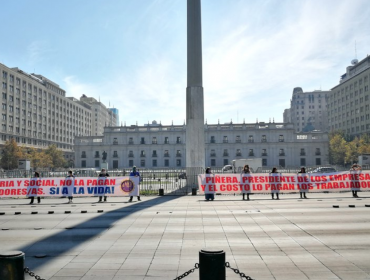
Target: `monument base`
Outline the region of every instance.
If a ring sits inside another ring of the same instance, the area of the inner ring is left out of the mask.
[[[103,162],[102,164],[101,162],[101,169],[106,169],[104,170],[108,171],[108,163],[107,162]]]

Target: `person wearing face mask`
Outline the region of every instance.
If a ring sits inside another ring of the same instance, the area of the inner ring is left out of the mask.
[[[132,177],[139,177],[139,185],[140,183],[140,173],[136,170],[136,166],[133,166],[132,172],[131,172],[129,176]],[[129,202],[132,202],[133,198],[133,196],[130,196]],[[140,201],[141,201],[140,197],[140,193],[137,197],[137,200]]]
[[[100,173],[98,177],[100,178],[102,177],[106,178],[110,176],[109,175],[106,171],[107,170],[103,168]],[[102,200],[103,196],[99,196],[99,201],[98,201],[99,203],[103,201]],[[104,196],[104,202],[108,201],[107,200],[107,196],[105,194]]]

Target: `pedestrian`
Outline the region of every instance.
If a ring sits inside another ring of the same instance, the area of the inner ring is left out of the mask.
[[[69,169],[68,174],[66,179],[68,180],[72,180],[72,185],[71,183],[72,192],[69,188],[68,191],[68,192],[70,196],[68,196],[68,201],[69,199],[68,203],[73,203],[73,196],[70,195],[73,194],[73,190],[74,186],[75,176],[74,176],[72,171],[70,170]]]
[[[306,194],[306,192],[304,192],[300,191],[300,198],[303,199],[301,198],[307,199]],[[306,171],[305,167],[301,167],[301,170],[297,173],[301,174],[305,174],[306,172]]]
[[[355,163],[356,164],[354,164],[351,166],[350,171],[360,171],[362,169],[360,165]],[[358,198],[357,191],[358,191],[356,187],[352,188],[352,193],[353,197]]]
[[[242,174],[250,174],[252,173],[250,169],[249,165],[244,165],[242,172]],[[250,194],[248,191],[247,196],[247,200],[250,200],[249,196]],[[243,195],[243,200],[245,200],[245,193],[241,194]]]
[[[38,172],[34,172],[34,176],[32,180],[33,180],[37,181],[40,177],[39,173]],[[34,200],[35,196],[31,196],[31,200],[29,204],[33,204],[34,202]],[[41,197],[37,196],[37,200],[39,204],[41,201]],[[34,185],[37,186],[37,184]]]
[[[273,174],[278,173],[276,166],[275,168],[274,166],[270,174]],[[276,199],[279,200],[279,193],[277,189],[276,195]],[[274,198],[274,192],[271,192],[272,198],[273,200]]]
[[[107,170],[103,168],[98,176],[99,178],[103,177],[105,178],[109,177],[109,174],[105,171]],[[98,201],[99,203],[103,201],[102,200],[103,196],[99,196],[99,201]],[[107,200],[107,196],[105,194],[104,196],[104,202],[108,201]]]
[[[129,176],[134,177],[139,177],[139,185],[140,183],[140,173],[136,170],[136,166],[133,166],[132,173],[131,171]],[[137,196],[137,200],[140,201],[141,201],[140,196],[140,188],[139,190],[138,188],[139,195]],[[133,196],[130,196],[129,202],[132,202],[133,198]],[[137,187],[139,188],[139,186]]]
[[[205,198],[207,201],[212,200],[213,202],[214,198],[214,193],[209,193],[207,194],[206,192],[205,197]],[[206,174],[212,174],[211,168],[209,167],[207,167],[205,171]]]

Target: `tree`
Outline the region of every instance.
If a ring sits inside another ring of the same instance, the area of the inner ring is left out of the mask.
[[[331,133],[329,137],[329,162],[332,164],[343,165],[345,164],[346,150],[347,152],[346,143],[342,133],[338,132],[334,133]]]
[[[51,167],[52,163],[52,158],[43,151],[38,150],[33,148],[28,148],[29,155],[29,159],[31,162],[31,164],[32,168],[36,170],[38,168],[47,168]]]
[[[14,139],[13,138],[8,141],[6,141],[6,142],[3,149],[1,158],[0,163],[2,168],[8,170],[13,169],[17,169],[18,167],[18,161],[23,158],[24,158],[24,154],[21,147],[19,147]]]
[[[60,150],[58,150],[56,145],[54,144],[52,145],[51,145],[45,150],[45,154],[49,156],[50,157],[52,162],[50,167],[55,168],[61,167],[65,167],[67,164],[67,163],[63,155],[63,152]]]

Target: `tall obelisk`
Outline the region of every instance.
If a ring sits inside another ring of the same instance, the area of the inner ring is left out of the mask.
[[[205,144],[204,121],[204,102],[202,80],[202,49],[201,26],[201,0],[187,0],[187,78],[186,101],[186,163],[188,178],[188,184],[193,185],[197,185],[196,181],[196,176],[205,166]]]

